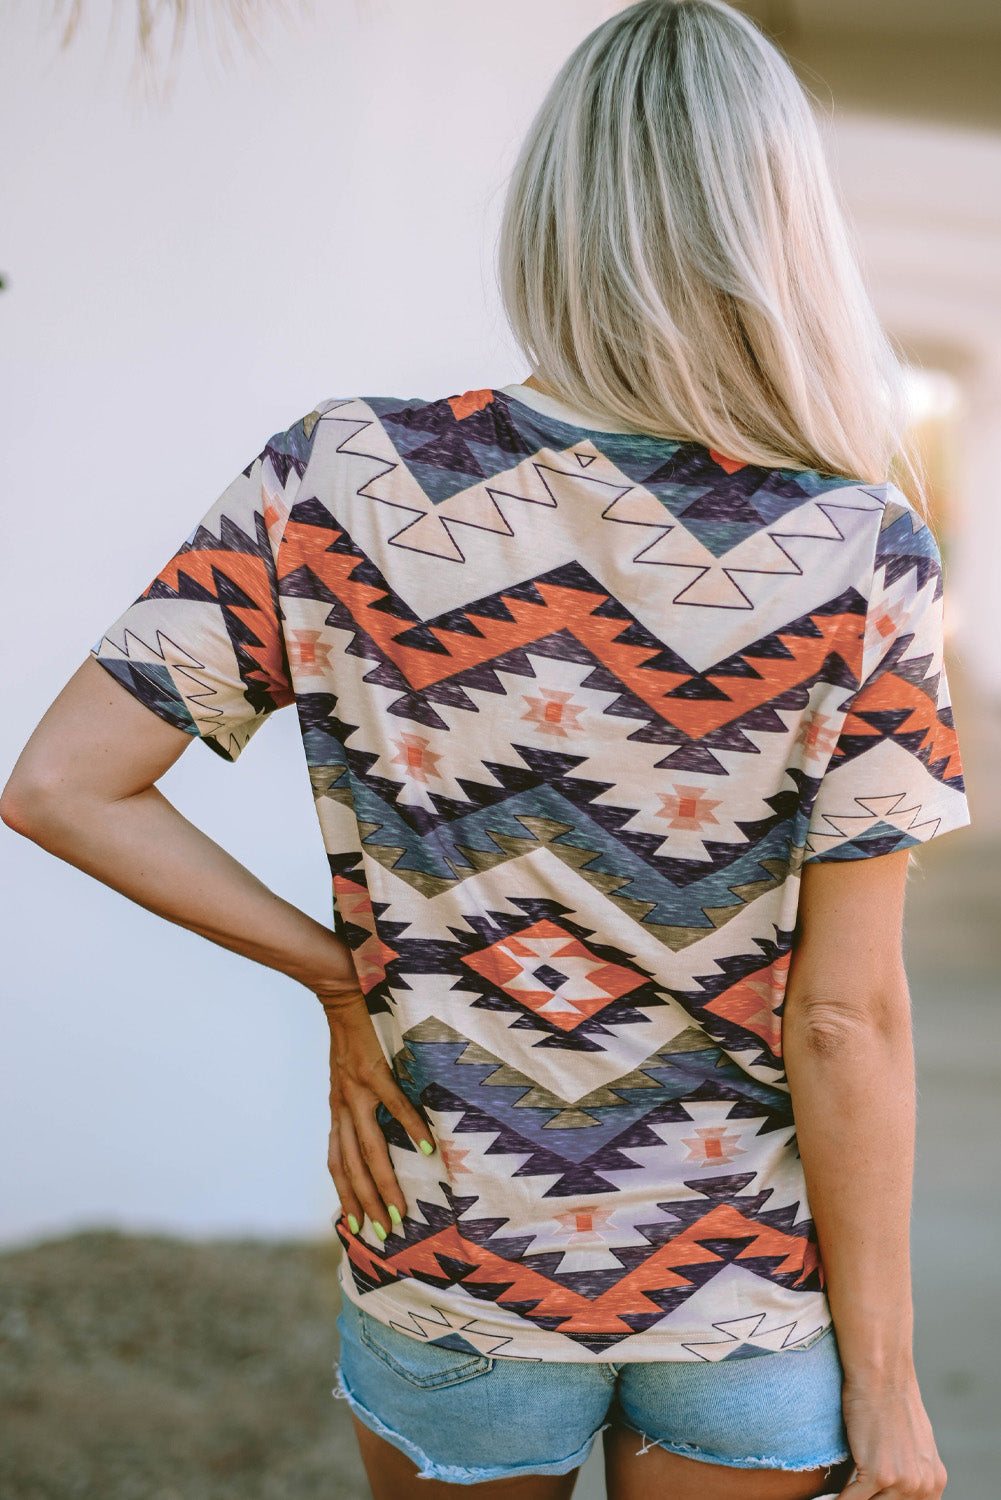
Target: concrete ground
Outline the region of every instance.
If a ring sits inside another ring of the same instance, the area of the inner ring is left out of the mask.
[[[109,1232],[77,1235],[0,1254],[0,1497],[4,1500],[365,1500],[369,1495],[344,1402],[331,1399],[336,1294],[332,1245],[272,1245],[249,1241],[198,1244]],[[928,844],[912,857],[905,925],[905,947],[915,1014],[919,1085],[919,1143],[913,1231],[917,1361],[924,1394],[949,1476],[947,1500],[996,1500],[1001,1463],[997,1302],[998,1200],[990,1190],[1001,1117],[1001,1018],[997,978],[1001,960],[1001,707],[988,713],[954,667],[950,670],[974,825]],[[574,1500],[601,1500],[605,1493],[597,1450],[580,1475]]]

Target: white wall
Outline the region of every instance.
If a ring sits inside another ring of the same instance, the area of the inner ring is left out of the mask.
[[[6,13],[0,61],[0,270],[9,286],[0,296],[0,482],[5,709],[0,725],[0,777],[4,778],[33,726],[105,626],[140,590],[211,502],[273,434],[325,397],[352,394],[440,395],[523,378],[529,370],[508,340],[493,285],[493,248],[504,180],[529,119],[563,56],[615,6],[599,0],[506,0],[504,12],[459,0],[321,0],[311,17],[264,27],[264,59],[243,56],[229,72],[189,51],[167,107],[146,108],[129,84],[130,41],[123,25],[109,51],[110,0],[84,7],[96,20],[64,54],[33,3]],[[0,826],[3,1086],[0,1095],[0,1236],[8,1241],[98,1221],[184,1232],[296,1233],[325,1228],[335,1200],[326,1172],[326,1026],[308,991],[155,917]],[[166,795],[282,895],[328,922],[330,883],[293,713],[279,714],[235,767],[194,744],[160,783]]]
[[[462,0],[317,0],[314,16],[265,26],[263,58],[240,57],[229,73],[190,50],[167,107],[143,107],[129,90],[127,36],[105,45],[112,0],[91,0],[96,23],[63,55],[35,5],[25,0],[5,17],[0,69],[0,270],[10,285],[0,296],[0,493],[5,712],[0,721],[0,779],[48,704],[104,628],[136,594],[266,438],[330,395],[439,395],[522,378],[529,372],[506,335],[493,280],[494,239],[505,177],[531,114],[570,47],[618,4],[603,0],[505,0],[503,11]],[[3,1086],[0,1095],[0,1238],[9,1242],[97,1222],[186,1233],[295,1234],[326,1229],[335,1198],[326,1173],[326,1027],[306,990],[149,914],[0,826]],[[160,783],[167,797],[274,888],[324,922],[329,919],[329,879],[292,712],[278,715],[234,767],[194,744]],[[873,257],[881,223],[898,223],[896,262],[878,269],[876,293],[909,328],[953,323],[955,267],[903,274],[923,245],[915,204],[947,201],[961,218],[977,198],[976,174],[997,165],[959,137],[926,168],[909,133],[852,132],[843,121],[844,165]],[[977,506],[994,507],[993,471],[983,448],[971,460]],[[886,209],[886,177],[907,170],[911,206]],[[994,326],[975,305],[962,325],[980,331],[984,371]],[[956,563],[975,581],[993,564],[970,547]],[[980,629],[1001,626],[996,590],[973,620]],[[983,376],[981,407],[997,412],[997,382]]]

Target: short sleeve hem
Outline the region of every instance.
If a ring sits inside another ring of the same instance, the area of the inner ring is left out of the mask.
[[[894,486],[888,484],[884,509],[876,532],[872,589],[867,603],[859,687],[843,709],[840,730],[810,810],[802,857],[803,864],[866,858],[917,846],[971,822],[953,713],[944,652],[944,591],[940,548],[932,530]]]
[[[807,836],[802,864],[858,860],[920,846],[947,833],[972,824],[971,814],[965,795],[958,791],[934,805],[921,807],[912,826],[906,826],[908,818],[916,816],[913,808],[902,816],[899,824],[893,821],[893,811],[867,810],[858,814],[834,819],[841,827],[826,834],[815,829]],[[858,799],[885,804],[889,798]],[[852,832],[851,825],[857,815],[857,832]],[[900,798],[904,804],[910,799]]]
[[[279,591],[276,555],[309,458],[316,417],[313,413],[286,431],[277,433],[209,508],[148,585],[90,647],[91,655],[134,697],[167,723],[202,741],[221,759],[233,764],[262,724],[277,710],[295,702]]]
[[[92,657],[102,667],[141,704],[166,722],[204,744],[227,763],[235,763],[258,726],[264,722],[265,715],[240,726],[240,733],[232,727],[196,721],[173,683],[168,666],[136,661],[107,653],[108,637],[104,637],[88,649]]]

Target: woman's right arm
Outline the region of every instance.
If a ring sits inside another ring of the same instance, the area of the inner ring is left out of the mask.
[[[845,1378],[842,1404],[857,1475],[843,1492],[844,1500],[939,1500],[946,1479],[919,1391],[913,1363],[909,1234],[914,1142],[915,1090],[909,995],[902,953],[902,920],[909,850],[865,859],[809,863],[803,866],[799,918],[783,1013],[783,1055],[791,1093],[799,1147]]]

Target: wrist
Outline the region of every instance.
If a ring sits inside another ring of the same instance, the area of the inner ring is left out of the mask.
[[[879,1373],[869,1372],[865,1376],[845,1374],[842,1390],[842,1407],[849,1408],[858,1405],[866,1405],[876,1400],[906,1399],[916,1392],[920,1395],[916,1370],[911,1366],[909,1370],[892,1373],[883,1372]]]
[[[328,928],[316,923],[310,941],[298,950],[294,964],[286,968],[285,972],[322,1000],[327,995],[334,1001],[339,996],[358,989],[358,978],[351,951],[345,942]]]
[[[916,1381],[916,1372],[911,1347],[903,1348],[873,1348],[859,1352],[841,1355],[845,1388],[854,1391],[905,1387]]]
[[[367,1011],[364,994],[356,978],[350,985],[341,986],[327,982],[313,991],[329,1021],[338,1016],[359,1007]]]

